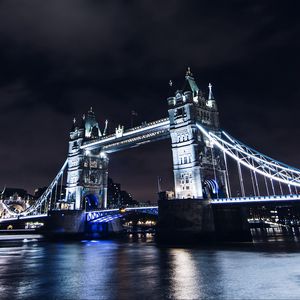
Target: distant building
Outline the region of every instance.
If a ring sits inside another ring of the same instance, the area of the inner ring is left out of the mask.
[[[121,184],[117,183],[116,183],[110,178],[108,178],[108,191],[107,195],[108,201],[108,206],[112,208],[114,207],[127,206],[137,205],[139,203],[138,202],[134,200],[130,193],[126,192],[128,191],[121,190]]]
[[[159,196],[159,200],[171,200],[175,198],[175,194],[174,191],[162,191],[158,193]]]
[[[25,189],[19,188],[15,188],[5,187],[2,191],[0,195],[0,199],[3,200],[29,200],[33,199],[33,196],[26,191]]]
[[[33,200],[33,196],[26,191],[25,189],[17,188],[13,188],[5,187],[0,194],[0,199],[2,203],[0,207],[0,215],[2,218],[5,214],[5,208],[4,210],[5,205],[11,209],[11,210],[19,213],[23,211],[29,206],[31,205]]]

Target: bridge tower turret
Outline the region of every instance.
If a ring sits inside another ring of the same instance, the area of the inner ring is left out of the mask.
[[[180,199],[187,198],[192,198],[205,199],[221,197],[226,195],[226,176],[223,157],[219,151],[211,146],[209,142],[201,133],[197,126],[197,122],[215,134],[220,134],[219,125],[219,116],[216,103],[212,93],[212,87],[210,83],[209,88],[209,95],[207,100],[200,89],[199,89],[189,68],[188,68],[185,78],[185,82],[183,88],[175,91],[175,96],[168,98],[171,142],[172,142],[173,166],[175,190],[175,197]]]
[[[74,118],[72,127],[70,133],[69,145],[68,158],[67,185],[66,190],[66,199],[70,206],[74,209],[81,209],[81,202],[83,187],[81,183],[82,172],[81,163],[83,157],[83,153],[80,148],[83,142],[84,136],[84,120],[85,116],[83,116],[80,123]]]
[[[108,164],[109,160],[106,154],[100,149],[85,150],[81,148],[85,143],[98,138],[101,137],[101,131],[92,109],[91,107],[86,116],[84,114],[79,125],[74,118],[74,122],[70,134],[68,160],[67,188],[66,199],[74,209],[87,209],[106,208],[107,204],[107,194]]]

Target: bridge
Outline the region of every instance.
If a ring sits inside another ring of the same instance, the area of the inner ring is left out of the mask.
[[[300,203],[300,198],[298,191],[300,184],[300,170],[278,161],[246,145],[219,127],[219,114],[216,101],[212,91],[212,85],[208,84],[208,94],[200,90],[190,70],[185,75],[183,88],[174,89],[174,94],[167,99],[168,107],[168,117],[132,128],[126,129],[120,124],[113,134],[107,134],[107,122],[103,131],[99,126],[92,108],[79,120],[74,119],[70,134],[68,156],[61,168],[41,197],[31,206],[20,212],[15,211],[2,201],[3,209],[7,220],[27,218],[46,215],[50,213],[64,211],[85,212],[85,222],[109,222],[124,215],[117,209],[109,209],[109,199],[107,199],[107,185],[109,165],[109,156],[118,151],[122,151],[148,143],[165,139],[170,139],[173,159],[174,189],[174,199],[166,199],[165,195],[161,195],[161,201],[167,201],[168,210],[172,210],[172,203],[185,203],[196,201],[200,203],[209,203],[210,206],[255,205],[259,204]],[[158,214],[158,207],[142,208],[126,208],[126,212],[132,211]],[[62,193],[66,185],[66,192]],[[6,220],[2,218],[0,223]]]

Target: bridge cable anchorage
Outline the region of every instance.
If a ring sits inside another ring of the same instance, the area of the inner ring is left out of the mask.
[[[221,136],[208,131],[198,122],[197,126],[204,136],[206,136],[213,145],[223,152],[223,155],[226,155],[233,159],[237,163],[241,192],[244,196],[245,189],[241,165],[251,170],[252,184],[253,190],[259,198],[262,192],[259,186],[259,182],[257,175],[263,176],[265,185],[266,193],[270,196],[270,192],[267,181],[270,180],[273,195],[276,195],[276,190],[273,182],[277,182],[281,195],[285,194],[284,193],[282,184],[284,184],[286,190],[288,189],[291,195],[293,186],[297,192],[297,187],[300,187],[300,170],[296,168],[287,165],[269,157],[247,146],[223,131]],[[227,162],[224,158],[225,163],[225,167],[227,170]]]

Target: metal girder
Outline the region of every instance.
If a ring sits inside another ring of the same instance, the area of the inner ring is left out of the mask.
[[[287,165],[262,154],[259,152],[249,147],[235,139],[226,133],[222,132],[226,139],[226,140],[222,138],[211,132],[207,131],[204,127],[199,124],[197,124],[198,127],[203,134],[208,138],[210,142],[222,151],[244,166],[261,175],[282,183],[289,185],[300,187],[300,170]]]

